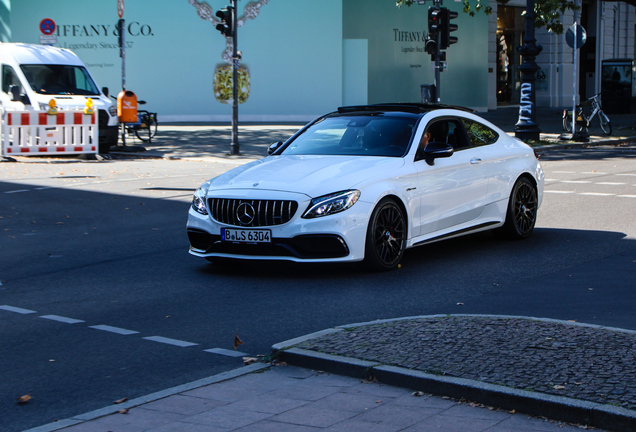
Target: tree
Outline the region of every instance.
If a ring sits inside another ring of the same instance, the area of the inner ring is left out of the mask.
[[[564,29],[562,21],[562,15],[567,10],[579,10],[580,8],[574,1],[566,0],[535,0],[535,17],[534,24],[536,28],[540,28],[544,27],[550,32],[558,34],[562,34]],[[469,0],[463,0],[463,12],[473,16],[477,13],[482,12],[488,16],[492,11],[492,7],[483,5],[482,0],[474,0],[474,7]],[[403,5],[410,6],[417,0],[396,0],[396,6],[400,7]]]

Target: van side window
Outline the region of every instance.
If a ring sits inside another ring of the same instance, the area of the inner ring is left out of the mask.
[[[20,94],[25,93],[18,78],[15,72],[11,66],[6,65],[2,65],[2,91],[9,94],[9,88],[14,85],[18,86],[20,90]]]

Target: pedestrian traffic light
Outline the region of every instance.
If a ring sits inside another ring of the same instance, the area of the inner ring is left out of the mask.
[[[439,32],[440,18],[440,10],[432,5],[428,10],[428,35],[430,39],[435,39]]]
[[[458,12],[451,11],[446,8],[441,8],[440,10],[439,23],[438,27],[440,36],[440,49],[445,50],[451,45],[458,42],[458,38],[450,35],[451,32],[458,30],[458,25],[454,24],[451,24],[450,20],[458,17]]]
[[[425,44],[425,51],[429,54],[431,55],[431,61],[435,61],[435,57],[438,55],[437,42],[433,39],[427,39],[426,43]]]
[[[216,29],[221,32],[224,36],[228,37],[232,37],[234,29],[233,14],[233,10],[234,8],[230,6],[226,6],[226,8],[218,10],[215,15],[220,19],[221,23],[216,25]]]

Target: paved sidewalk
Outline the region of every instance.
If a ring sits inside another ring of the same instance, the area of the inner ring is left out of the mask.
[[[240,164],[265,157],[270,144],[279,140],[283,141],[290,137],[304,125],[299,123],[281,125],[259,124],[239,124],[239,136],[240,156],[230,156],[231,125],[209,124],[160,124],[156,138],[150,143],[143,143],[136,139],[126,141],[130,151],[139,146],[146,150],[140,153],[122,152],[122,147],[114,148],[111,152],[115,157],[125,155],[136,157],[149,157],[173,159],[192,159],[221,160],[225,163],[233,161]],[[559,137],[562,132],[562,110],[557,108],[538,108],[537,121],[541,130],[541,142],[536,144],[537,149],[555,145],[562,146],[578,146],[614,144],[636,140],[636,114],[609,115],[614,129],[612,136],[608,137],[603,134],[595,119],[590,130],[589,143],[577,143],[569,141],[562,141]],[[476,113],[492,122],[510,134],[514,134],[515,126],[518,119],[518,107],[506,107],[484,113]]]

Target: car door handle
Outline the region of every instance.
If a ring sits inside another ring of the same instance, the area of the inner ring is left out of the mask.
[[[470,160],[470,163],[474,165],[477,164],[481,163],[481,159],[479,158],[474,158]]]

